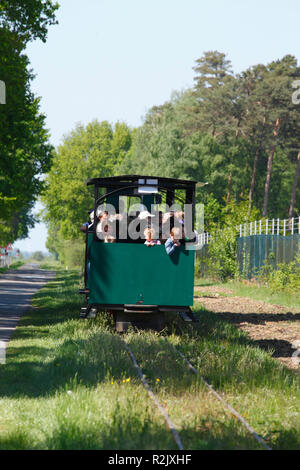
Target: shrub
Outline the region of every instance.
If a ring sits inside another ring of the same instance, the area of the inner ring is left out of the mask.
[[[239,277],[242,275],[247,275],[245,271],[249,271],[249,260],[245,260],[241,274],[240,267],[237,258],[237,244],[238,228],[239,224],[256,220],[259,216],[258,210],[254,208],[248,214],[248,200],[238,203],[231,201],[222,208],[218,223],[211,223],[211,241],[208,247],[208,253],[206,258],[201,261],[207,263],[209,275],[220,280],[225,281],[229,278]]]
[[[269,287],[274,291],[285,290],[291,292],[295,292],[300,290],[300,254],[291,262],[289,263],[281,263],[274,267],[267,259],[264,265],[259,272],[258,279],[265,283]]]

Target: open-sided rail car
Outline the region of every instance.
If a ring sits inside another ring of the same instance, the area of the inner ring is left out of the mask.
[[[83,318],[94,316],[96,312],[108,311],[113,314],[118,332],[126,330],[129,324],[150,326],[160,328],[164,325],[164,312],[185,312],[190,316],[193,302],[195,251],[187,249],[185,238],[172,255],[167,255],[164,243],[150,248],[144,244],[145,238],[141,236],[134,240],[119,233],[120,229],[116,222],[115,243],[105,243],[97,233],[99,207],[113,207],[116,214],[124,213],[124,207],[132,206],[132,202],[149,212],[163,202],[171,206],[178,201],[182,204],[189,204],[192,209],[192,223],[194,223],[195,197],[196,182],[169,178],[138,175],[112,177],[88,179],[87,185],[94,185],[94,221],[92,226],[86,233],[84,289],[79,291],[85,295],[86,302],[79,315]],[[130,215],[126,211],[126,217]]]

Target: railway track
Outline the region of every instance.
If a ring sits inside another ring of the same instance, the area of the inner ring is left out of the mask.
[[[170,348],[182,359],[191,373],[198,376],[203,384],[205,385],[218,401],[222,403],[223,407],[227,409],[242,425],[248,432],[260,445],[260,446],[266,450],[272,450],[270,446],[265,441],[250,425],[242,415],[229,404],[223,398],[201,375],[199,371],[193,366],[180,350],[175,347],[166,339]],[[143,373],[142,369],[139,365],[135,356],[125,339],[121,338],[125,348],[136,370],[143,385],[156,406],[163,416],[168,427],[179,450],[184,450],[184,446],[178,430],[172,421],[167,411],[151,388],[148,381]]]

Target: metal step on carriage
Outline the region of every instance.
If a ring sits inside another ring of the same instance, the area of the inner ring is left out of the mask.
[[[193,304],[195,251],[189,248],[195,239],[182,236],[181,243],[172,255],[167,255],[164,243],[165,239],[161,238],[161,244],[150,248],[146,246],[143,232],[145,227],[156,220],[161,237],[161,206],[173,209],[189,207],[191,215],[191,231],[192,237],[194,232],[195,198],[196,182],[170,178],[135,175],[95,178],[87,180],[87,186],[94,186],[94,220],[85,234],[86,238],[84,286],[79,292],[85,296],[85,305],[81,308],[80,318],[90,318],[102,312],[111,312],[115,321],[117,331],[126,331],[129,325],[145,328],[163,329],[167,312],[180,313],[187,320],[195,320],[190,308]],[[113,220],[112,224],[114,232],[112,238],[113,243],[106,243],[104,226],[102,218],[102,231],[99,232],[99,216],[107,209],[106,220]],[[134,236],[130,235],[130,229],[132,222],[135,229]],[[170,220],[175,217],[173,212],[169,210]]]

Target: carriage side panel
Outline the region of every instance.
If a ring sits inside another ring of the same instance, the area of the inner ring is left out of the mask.
[[[194,271],[194,251],[185,250],[181,245],[172,256],[168,256],[164,246],[147,247],[143,244],[125,243],[104,243],[93,241],[90,245],[90,267],[88,283],[90,289],[89,304],[136,304],[168,306],[193,306]]]

